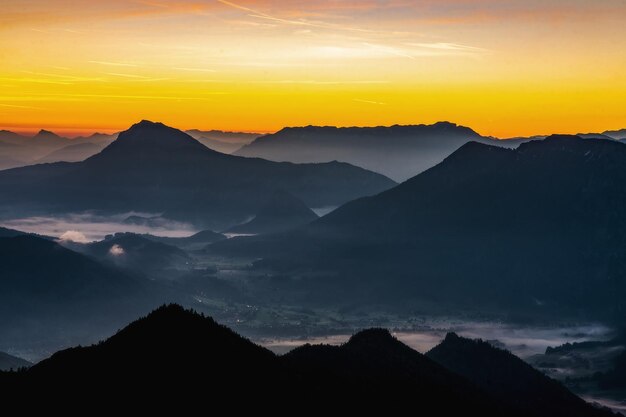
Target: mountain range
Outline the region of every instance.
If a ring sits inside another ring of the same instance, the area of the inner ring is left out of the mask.
[[[98,152],[115,139],[117,134],[109,135],[97,133],[84,137],[69,138],[60,136],[51,131],[41,130],[33,136],[23,136],[10,131],[2,130],[0,134],[0,169],[6,169],[40,163],[47,163],[63,161],[71,162],[83,160]]]
[[[551,386],[540,399],[528,397],[524,388],[518,389],[517,378],[525,380],[528,370],[519,368],[516,357],[485,348],[479,354],[481,358],[497,357],[498,365],[512,371],[508,380],[493,379],[494,384],[473,382],[492,372],[499,373],[489,361],[468,365],[478,373],[469,372],[469,377],[458,374],[434,360],[411,349],[382,329],[363,330],[341,346],[305,345],[283,356],[278,356],[240,336],[211,319],[175,305],[160,308],[127,326],[111,337],[95,345],[64,350],[20,373],[0,373],[0,389],[12,399],[30,397],[45,399],[49,411],[61,405],[59,394],[73,392],[72,402],[62,401],[64,410],[82,409],[88,404],[101,404],[106,408],[142,406],[143,410],[174,406],[181,410],[194,406],[202,395],[211,397],[211,406],[230,406],[241,410],[251,408],[256,410],[275,409],[278,400],[281,406],[307,406],[308,410],[347,409],[358,411],[377,409],[397,410],[411,406],[428,415],[532,416],[612,416],[611,412],[595,408],[571,394],[557,383],[537,373],[533,382]],[[470,342],[445,346],[445,355],[432,355],[442,362],[448,357],[472,359],[477,356]],[[510,398],[509,392],[520,392],[520,398]],[[241,405],[232,401],[246,399]],[[160,400],[146,402],[147,398]],[[530,406],[524,402],[531,398]]]
[[[94,210],[104,213],[144,212],[163,213],[164,218],[189,222],[202,229],[223,230],[241,223],[257,213],[265,201],[264,197],[278,190],[285,190],[303,201],[309,207],[337,206],[360,196],[371,195],[392,187],[396,183],[385,177],[345,163],[303,164],[281,163],[226,155],[209,149],[185,133],[158,123],[143,121],[119,134],[118,138],[101,152],[81,162],[46,164],[0,171],[0,197],[4,213],[39,214],[61,213]]]
[[[326,162],[336,160],[350,163],[385,175],[399,182],[403,181],[437,164],[465,143],[473,141],[506,147],[516,147],[527,139],[509,140],[500,140],[480,135],[470,128],[447,122],[440,122],[432,125],[398,125],[387,127],[356,127],[344,128],[311,126],[296,128],[286,128],[274,134],[265,135],[236,151],[235,155],[250,157],[258,157],[274,161],[305,162]]]
[[[307,297],[299,302],[339,303],[343,302],[380,303],[397,306],[404,304],[430,311],[495,310],[513,315],[552,314],[558,312],[565,316],[617,319],[626,293],[626,284],[621,281],[626,262],[617,249],[625,243],[626,223],[620,213],[626,202],[626,146],[616,141],[583,139],[575,136],[553,136],[544,140],[525,143],[513,150],[472,142],[464,145],[440,164],[386,192],[353,201],[304,227],[279,235],[238,238],[216,243],[206,249],[216,254],[256,259],[255,266],[260,270],[275,270],[292,277],[292,284],[302,288]]]
[[[184,131],[188,134],[210,149],[223,153],[230,154],[236,151],[245,145],[249,144],[262,135],[257,133],[232,132],[228,132],[217,130],[204,131],[196,129]]]

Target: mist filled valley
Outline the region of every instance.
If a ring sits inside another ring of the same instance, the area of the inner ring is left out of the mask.
[[[5,410],[73,414],[137,412],[288,414],[416,413],[430,416],[531,417],[614,417],[626,415],[626,215],[626,3],[622,0],[479,0],[318,0],[183,0],[131,1],[3,0],[0,15],[0,391]]]
[[[622,164],[626,163],[626,146],[617,139],[559,135],[530,139],[475,141],[474,131],[448,123],[400,130],[415,135],[402,143],[416,149],[413,159],[435,131],[441,145],[452,142],[428,170],[415,163],[415,176],[399,184],[380,173],[337,161],[300,164],[229,155],[209,149],[185,133],[159,123],[143,121],[122,132],[100,152],[82,161],[39,164],[0,171],[1,212],[0,255],[2,260],[0,342],[4,370],[22,368],[41,361],[41,368],[64,349],[98,343],[161,305],[173,303],[210,317],[282,357],[306,344],[349,346],[352,335],[369,328],[388,328],[396,341],[424,354],[446,347],[450,333],[465,340],[483,339],[491,349],[509,351],[546,376],[557,380],[589,401],[622,411],[624,387],[611,379],[626,347],[623,331],[624,265],[620,250],[624,226],[619,209],[626,201]],[[380,138],[394,137],[399,128],[377,128]],[[391,167],[400,164],[390,153],[383,161]],[[379,152],[384,153],[387,139],[379,139]]]

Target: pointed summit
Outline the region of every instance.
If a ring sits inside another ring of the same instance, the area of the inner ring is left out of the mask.
[[[164,123],[142,120],[119,134],[118,138],[93,159],[99,160],[103,158],[114,157],[124,158],[135,157],[143,160],[153,157],[163,157],[170,159],[184,155],[198,153],[213,153],[209,149],[204,146],[187,134],[177,129],[167,126]]]
[[[55,133],[54,132],[43,129],[42,129],[32,138],[60,138],[60,136]]]

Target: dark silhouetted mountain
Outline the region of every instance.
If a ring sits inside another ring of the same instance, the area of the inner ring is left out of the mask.
[[[303,200],[310,208],[337,205],[359,196],[374,194],[395,185],[389,178],[343,163],[336,163],[300,165],[229,156],[210,150],[183,132],[158,123],[143,121],[122,132],[115,141],[98,154],[82,162],[47,164],[4,171],[0,173],[0,198],[5,208],[39,213],[98,210],[104,213],[139,212],[162,212],[166,218],[191,222],[203,228],[218,230],[240,223],[256,213],[268,194],[277,189],[283,189]]]
[[[613,368],[610,370],[601,374],[597,377],[600,387],[604,389],[618,389],[625,393],[626,393],[626,351],[623,351],[620,355],[615,358],[613,362]]]
[[[626,146],[616,141],[589,140],[568,136],[555,136],[542,141],[532,141],[512,150],[471,142],[462,147],[437,166],[386,192],[353,201],[299,230],[279,235],[231,239],[211,245],[210,250],[223,255],[261,259],[255,266],[288,272],[316,271],[311,279],[299,279],[291,284],[306,288],[306,301],[343,302],[348,299],[397,305],[428,306],[448,313],[453,309],[492,309],[513,314],[552,314],[556,312],[582,317],[614,317],[621,312],[626,294],[626,283],[621,280],[626,262],[617,249],[625,244],[626,223],[620,209],[626,204]]]
[[[0,371],[17,370],[21,368],[27,368],[33,364],[23,359],[13,356],[3,352],[0,352]]]
[[[489,415],[500,413],[516,415],[514,410],[490,398],[467,381],[405,345],[391,336],[387,330],[379,329],[369,329],[354,335],[346,344],[339,346],[317,345],[307,345],[294,349],[282,358],[291,370],[295,370],[309,386],[308,398],[324,398],[332,402],[337,401],[341,402],[348,398],[367,398],[375,402],[384,398],[388,401],[394,398],[402,404],[410,397],[421,411],[426,413],[436,411],[441,415],[462,415],[470,409],[476,410],[477,415]]]
[[[10,305],[21,310],[44,304],[60,302],[59,308],[64,304],[107,294],[111,296],[117,295],[140,288],[136,282],[118,271],[105,267],[82,255],[66,249],[54,242],[29,235],[0,238],[0,256],[2,267],[2,276],[0,280],[0,296],[3,300],[1,309],[6,311]]]
[[[192,265],[191,258],[180,248],[150,239],[143,236],[131,233],[118,233],[113,236],[109,236],[103,240],[85,245],[75,245],[76,249],[92,256],[102,261],[110,263],[118,267],[130,269],[140,273],[144,273],[152,277],[171,279],[176,277],[180,270],[186,271],[190,269]]]
[[[431,125],[419,125],[363,128],[355,127],[345,128],[309,126],[298,128],[286,128],[274,134],[263,136],[236,152],[237,156],[260,157],[268,160],[298,162],[325,162],[335,160],[346,162],[383,174],[397,181],[403,181],[437,164],[462,145],[472,140],[502,146],[511,147],[519,145],[520,141],[501,141],[484,137],[469,128],[446,122],[441,122]]]
[[[626,139],[626,129],[622,129],[618,130],[608,130],[602,133],[605,135],[617,140],[621,140]]]
[[[575,135],[584,139],[596,139],[613,140],[613,138],[607,135],[600,133],[578,133]]]
[[[241,148],[241,147],[250,143],[263,134],[236,132],[227,132],[216,130],[204,131],[193,129],[185,132],[210,149],[223,153],[230,154]]]
[[[23,140],[27,139],[27,137],[8,130],[0,130],[0,142],[4,143],[15,144],[20,144]]]
[[[136,315],[150,303],[151,290],[135,277],[115,269],[105,266],[86,256],[67,249],[52,241],[28,235],[0,238],[0,335],[0,350],[6,350],[14,346],[32,346],[32,340],[58,346],[72,340],[97,336],[101,327],[107,329]]]
[[[4,238],[20,236],[26,235],[26,233],[20,231],[2,227],[0,227],[0,238]]]
[[[111,135],[96,133],[85,137],[67,138],[46,130],[41,130],[33,137],[19,135],[9,131],[0,131],[0,157],[13,159],[20,162],[17,166],[22,166],[31,164],[64,161],[77,161],[82,160],[98,152],[114,140],[117,134]],[[9,168],[8,164],[5,168]]]
[[[164,237],[147,234],[141,235],[146,238],[155,241],[178,247],[185,250],[198,250],[210,244],[226,239],[226,236],[220,233],[214,232],[209,230],[205,230],[186,237]]]
[[[453,372],[465,378],[496,398],[508,404],[514,404],[525,416],[550,417],[577,417],[608,416],[613,414],[593,407],[569,391],[560,383],[546,376],[509,352],[495,347],[481,340],[472,340],[460,337],[453,333],[449,333],[444,341],[426,354],[431,359]]]
[[[240,336],[209,318],[187,311],[176,305],[168,305],[155,310],[146,317],[135,321],[108,339],[95,345],[64,350],[20,373],[0,374],[0,387],[14,399],[24,396],[53,398],[62,393],[73,392],[72,402],[62,401],[65,409],[96,403],[116,407],[123,404],[150,410],[168,405],[183,406],[196,401],[199,395],[211,394],[211,406],[234,405],[233,400],[245,398],[245,404],[237,404],[238,408],[261,410],[307,405],[307,410],[340,409],[363,411],[381,407],[392,410],[414,406],[423,414],[448,416],[475,415],[486,416],[527,416],[525,405],[503,395],[498,399],[458,374],[454,373],[396,340],[385,330],[373,329],[360,332],[342,346],[306,345],[280,357]],[[580,400],[567,403],[574,416],[589,410],[589,416],[612,414],[596,412]],[[545,397],[554,395],[553,386]],[[547,406],[539,412],[547,415]]]
[[[277,191],[268,198],[264,206],[262,206],[253,219],[243,224],[230,228],[226,233],[245,234],[252,234],[273,233],[287,230],[310,223],[319,217],[300,200],[289,193],[282,191]]]
[[[68,162],[75,162],[82,161],[99,152],[108,144],[106,143],[100,143],[96,144],[86,142],[88,143],[81,143],[68,145],[60,149],[54,151],[35,162],[36,163],[51,163],[63,161]]]

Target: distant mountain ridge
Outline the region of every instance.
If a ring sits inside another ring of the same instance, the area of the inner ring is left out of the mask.
[[[482,136],[470,128],[447,122],[439,122],[431,125],[402,125],[371,127],[349,127],[341,128],[326,126],[309,126],[283,129],[277,133],[263,136],[238,150],[235,155],[262,158],[277,161],[304,162],[322,162],[336,160],[350,163],[385,175],[397,181],[403,181],[437,164],[462,145],[470,141],[474,141],[506,147],[516,147],[521,141],[504,141]]]
[[[209,149],[185,133],[159,123],[143,121],[121,133],[116,140],[99,153],[81,162],[37,165],[0,172],[0,196],[3,208],[39,213],[96,210],[106,213],[142,212],[163,213],[165,218],[193,223],[202,229],[223,230],[247,219],[258,211],[266,196],[278,189],[283,189],[299,198],[310,207],[335,206],[364,195],[371,195],[391,187],[396,183],[383,176],[343,163],[307,164],[301,165],[230,156]]]
[[[185,132],[210,149],[223,153],[230,154],[241,148],[241,147],[250,143],[263,134],[256,133],[234,132],[230,132],[215,130],[204,131],[196,129],[192,129]]]

